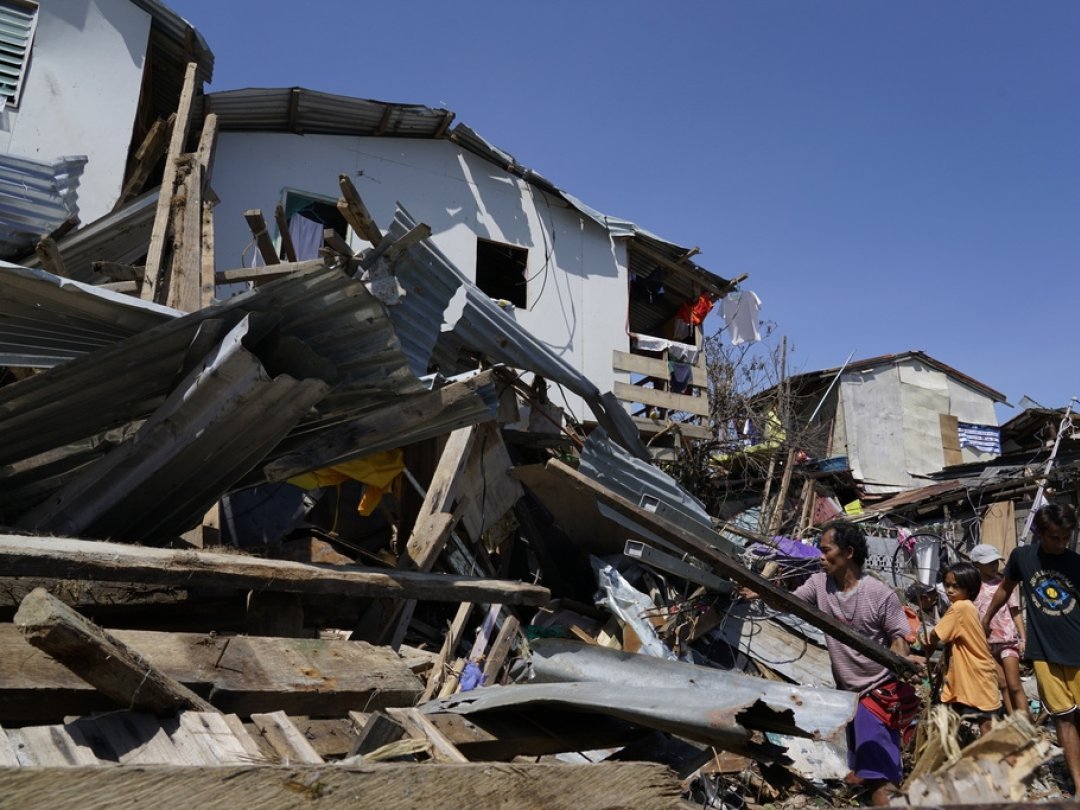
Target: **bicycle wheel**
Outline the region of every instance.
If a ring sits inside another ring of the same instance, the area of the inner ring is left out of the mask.
[[[903,590],[916,583],[927,585],[935,585],[943,579],[945,571],[952,565],[962,559],[957,549],[941,536],[933,533],[917,533],[908,536],[906,541],[898,545],[893,555],[891,576],[893,587]]]

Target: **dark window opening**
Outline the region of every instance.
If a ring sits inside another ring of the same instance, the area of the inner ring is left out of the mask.
[[[318,257],[317,249],[323,244],[322,233],[327,229],[333,230],[338,236],[347,241],[349,233],[348,224],[337,208],[336,201],[287,190],[284,196],[284,213],[299,261]],[[280,233],[277,241],[279,258],[286,259]],[[308,233],[314,239],[301,239],[301,233]],[[302,224],[295,223],[296,218],[307,220]]]
[[[494,299],[505,299],[516,307],[527,308],[527,268],[528,250],[501,243],[478,239],[477,245],[476,284],[486,294]]]

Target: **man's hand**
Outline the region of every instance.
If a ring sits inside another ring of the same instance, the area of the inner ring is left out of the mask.
[[[760,596],[756,591],[744,586],[740,586],[736,588],[736,592],[739,597],[747,601],[759,600]]]

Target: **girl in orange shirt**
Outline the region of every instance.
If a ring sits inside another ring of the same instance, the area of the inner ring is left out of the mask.
[[[951,605],[941,620],[930,633],[930,643],[932,647],[939,641],[949,645],[949,661],[941,694],[941,702],[948,704],[960,715],[979,722],[981,734],[989,730],[992,717],[1000,714],[1002,704],[996,673],[996,667],[978,611],[973,602],[981,587],[981,576],[972,563],[962,562],[951,566],[945,574],[944,588]]]

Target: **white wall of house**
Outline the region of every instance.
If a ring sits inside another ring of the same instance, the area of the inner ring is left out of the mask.
[[[273,211],[287,189],[333,199],[339,196],[338,174],[349,173],[376,223],[385,230],[392,220],[399,201],[414,219],[431,226],[433,243],[470,278],[475,278],[477,237],[528,248],[528,307],[517,309],[513,317],[542,342],[588,376],[603,391],[613,388],[612,349],[628,349],[625,327],[627,300],[625,244],[613,243],[605,230],[570,206],[445,140],[436,140],[225,132],[219,136],[211,185],[222,201],[215,209],[216,262],[219,270],[251,265],[254,249],[242,213],[254,207],[262,210],[274,234]],[[576,417],[586,417],[577,398],[569,398]],[[562,405],[558,392],[551,391],[555,401]]]
[[[139,99],[150,29],[150,16],[127,0],[41,0],[31,58],[17,109],[10,106],[0,114],[0,148],[11,154],[49,162],[64,156],[85,155],[89,157],[78,187],[79,218],[85,225],[111,210],[123,183],[124,171]]]

